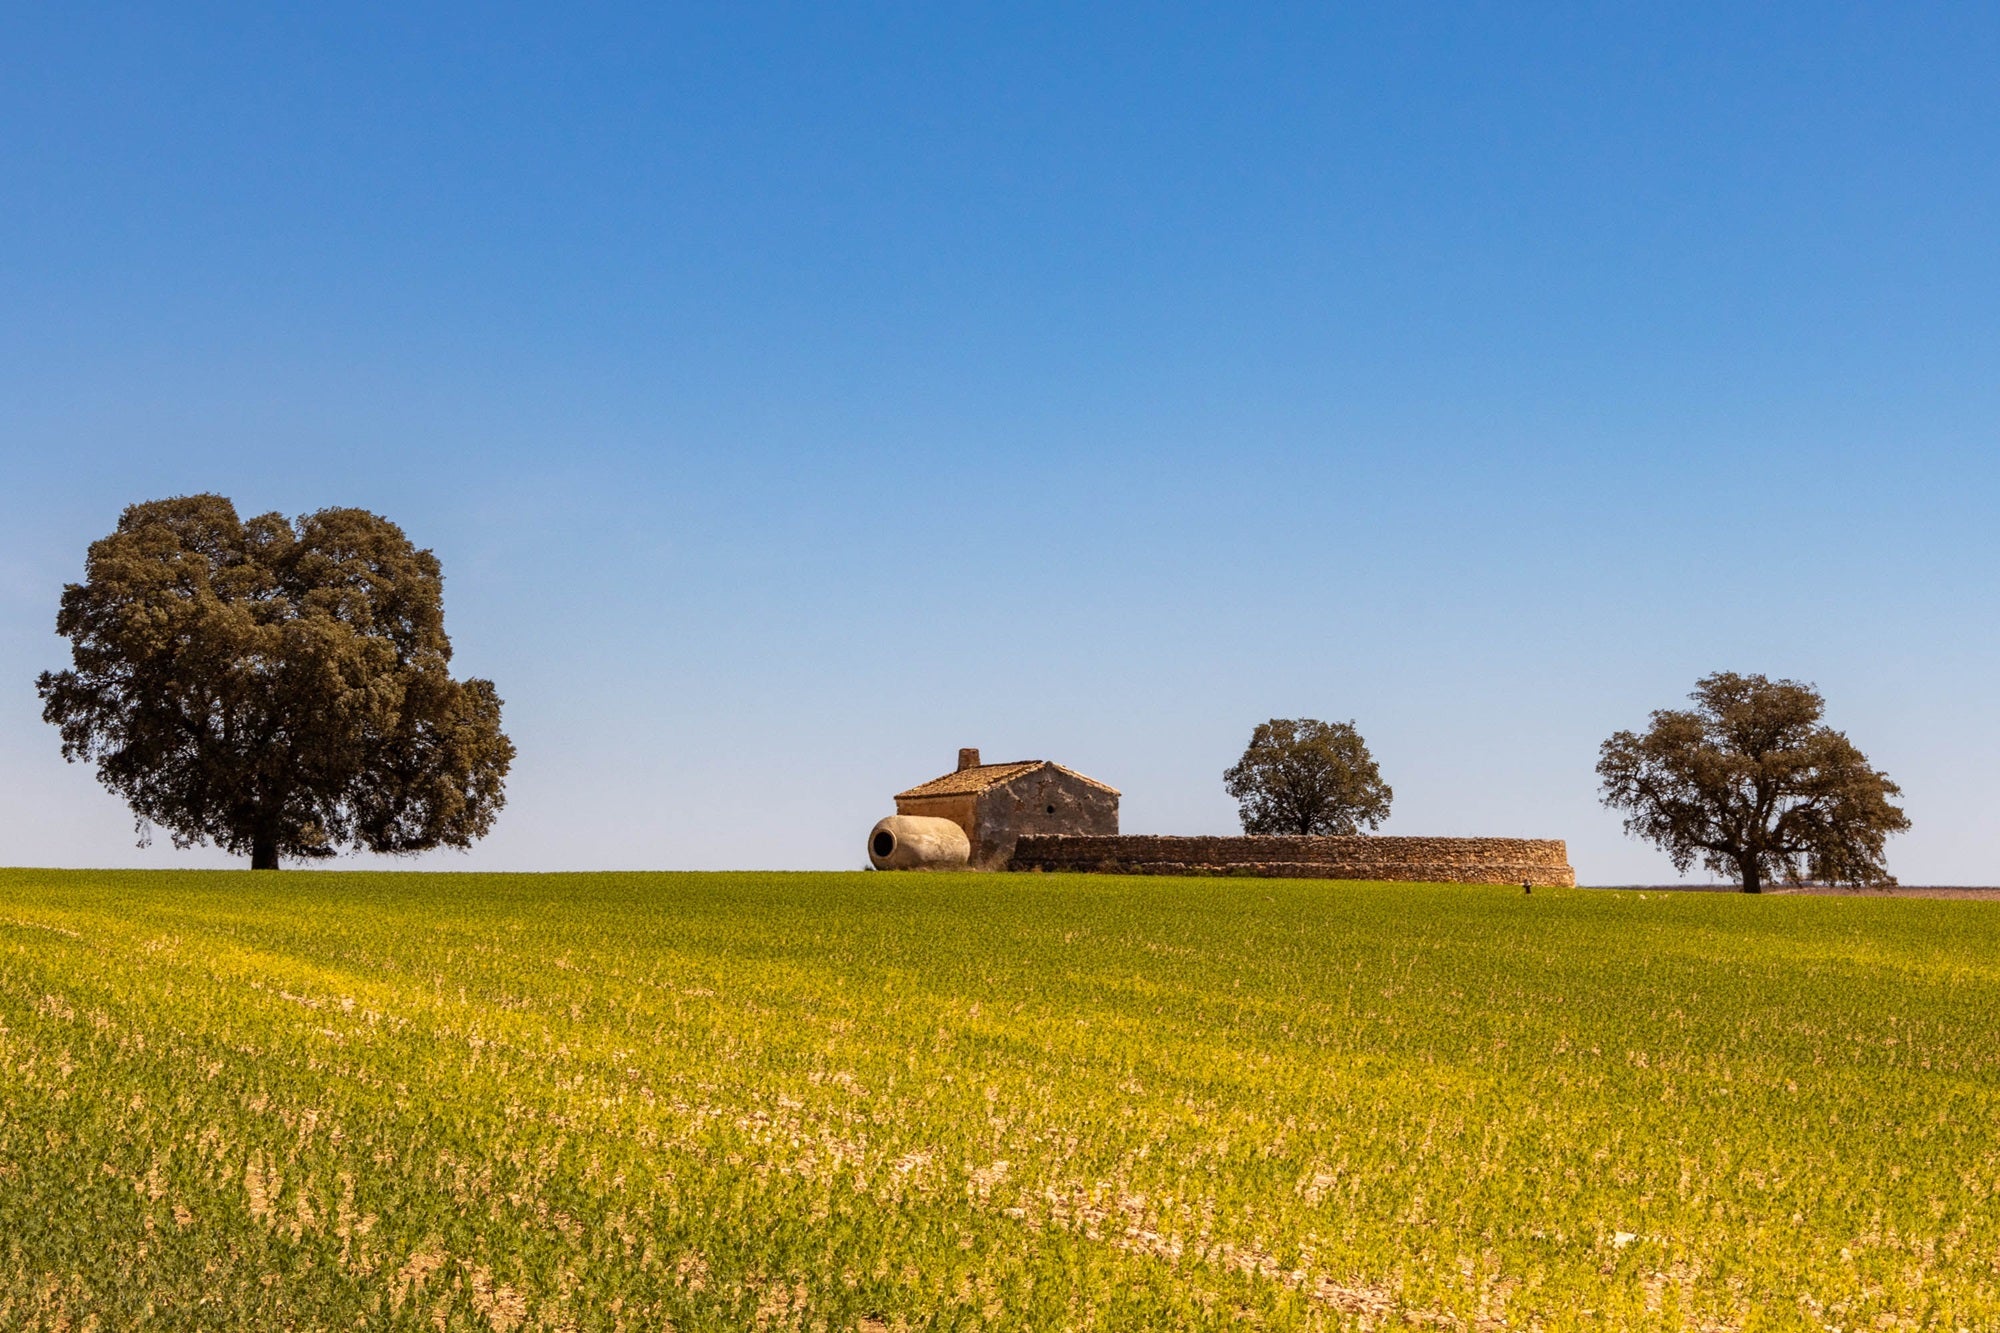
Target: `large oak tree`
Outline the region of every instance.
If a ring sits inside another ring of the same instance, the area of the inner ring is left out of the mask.
[[[1884,865],[1885,838],[1910,827],[1904,812],[1889,801],[1901,790],[1841,733],[1821,723],[1825,703],[1813,685],[1721,672],[1698,681],[1689,710],[1655,710],[1646,733],[1619,731],[1602,744],[1598,766],[1604,805],[1627,812],[1625,829],[1662,847],[1682,874],[1698,862],[1718,873],[1736,875],[1745,892],[1755,893],[1772,880],[1854,885],[1894,884]]]
[[[1240,761],[1224,772],[1226,791],[1239,802],[1239,817],[1245,834],[1351,835],[1380,824],[1387,817],[1393,797],[1365,743],[1352,724],[1303,719],[1273,719],[1258,725]]]
[[[90,545],[84,582],[65,587],[56,627],[72,646],[73,668],[38,678],[45,719],[59,727],[66,759],[96,762],[99,780],[128,802],[144,828],[163,827],[180,847],[207,842],[250,858],[253,868],[276,869],[282,858],[325,858],[348,846],[393,854],[467,845],[487,832],[501,806],[514,747],[500,729],[501,702],[490,680],[451,678],[439,562],[385,518],[358,509],[330,508],[291,521],[274,512],[242,521],[224,496],[196,495],[133,505],[122,514],[115,532]]]

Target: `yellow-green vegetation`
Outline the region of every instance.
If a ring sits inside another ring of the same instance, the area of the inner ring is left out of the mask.
[[[1214,880],[887,874],[700,875],[132,874],[0,871],[0,1327],[11,1329],[1144,1329],[1225,1327],[1996,1329],[2000,1317],[2000,908],[1985,903]]]

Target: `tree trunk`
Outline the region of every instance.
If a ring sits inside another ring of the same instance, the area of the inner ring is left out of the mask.
[[[1754,856],[1739,858],[1739,865],[1742,877],[1742,891],[1746,893],[1761,893],[1763,888],[1760,859]]]
[[[276,836],[261,834],[253,835],[252,862],[250,867],[254,870],[279,870],[279,863]]]

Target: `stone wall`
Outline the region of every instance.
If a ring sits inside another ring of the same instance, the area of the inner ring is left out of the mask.
[[[1575,879],[1562,839],[1434,838],[1383,836],[1264,836],[1222,837],[1025,835],[1016,843],[1008,869],[1136,874],[1265,876],[1362,880],[1574,886]]]
[[[900,815],[944,818],[958,824],[967,834],[969,840],[974,840],[976,825],[976,795],[971,793],[954,793],[914,799],[900,798],[896,799],[896,813]],[[977,862],[979,850],[976,841],[972,842],[972,857]]]

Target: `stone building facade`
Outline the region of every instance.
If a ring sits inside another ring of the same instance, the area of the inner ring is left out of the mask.
[[[1009,868],[1019,870],[1182,875],[1230,875],[1412,882],[1574,886],[1576,880],[1562,840],[1548,839],[1261,835],[1236,837],[1038,835],[1017,838]]]
[[[955,771],[897,794],[895,802],[898,815],[942,817],[963,827],[971,843],[971,865],[976,868],[1004,870],[1012,859],[1017,841],[1025,835],[1077,835],[1101,837],[1117,835],[1120,792],[1109,786],[1045,759],[984,765],[977,749],[961,749]]]

